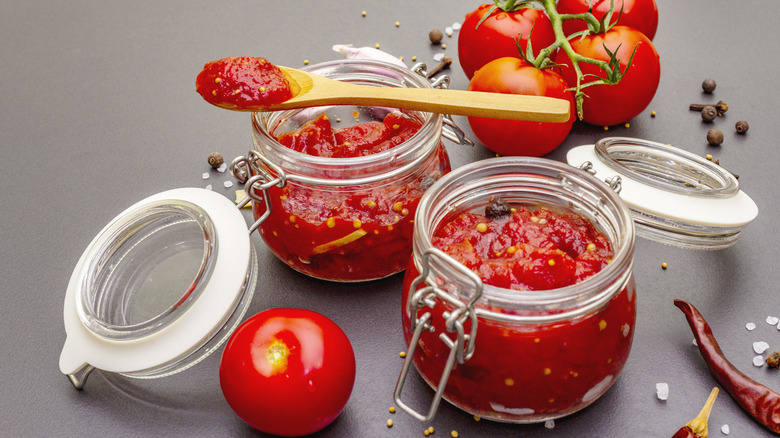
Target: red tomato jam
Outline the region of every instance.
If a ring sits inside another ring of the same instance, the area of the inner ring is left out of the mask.
[[[230,57],[219,60],[208,62],[196,78],[196,90],[207,102],[220,107],[238,110],[260,106],[282,103],[293,97],[290,85],[280,69],[263,58],[253,57]]]
[[[269,248],[281,259],[300,272],[318,278],[337,281],[361,281],[380,278],[402,271],[410,255],[414,216],[421,196],[428,187],[450,169],[449,159],[440,142],[438,147],[420,167],[407,174],[356,187],[333,187],[288,183],[284,188],[272,187],[269,191],[272,213],[261,225],[260,232]],[[302,126],[298,130],[278,135],[279,142],[294,150],[311,155],[336,158],[354,157],[378,153],[398,145],[412,137],[420,128],[420,123],[399,113],[390,113],[380,122],[369,122],[342,129],[332,129],[329,120],[324,114]],[[255,203],[254,214],[257,219],[265,212],[265,203]]]
[[[478,325],[473,356],[463,364],[456,364],[447,381],[444,398],[469,413],[497,421],[520,423],[533,423],[564,416],[580,410],[600,397],[614,382],[627,360],[631,347],[636,318],[634,281],[632,276],[626,286],[600,307],[574,317],[552,318],[550,323],[512,318],[516,315],[554,315],[556,310],[517,310],[477,303]],[[597,274],[610,260],[612,253],[608,239],[586,219],[576,214],[556,212],[544,207],[532,209],[516,205],[511,213],[491,219],[482,214],[462,213],[436,228],[432,243],[477,273],[486,284],[524,293],[573,285]],[[432,314],[431,325],[437,329],[432,332],[424,331],[414,355],[414,362],[419,372],[432,387],[438,385],[450,350],[438,337],[443,332],[452,339],[452,334],[445,331],[443,312],[453,312],[453,306],[436,297],[436,306],[423,308]],[[404,285],[404,310],[408,305],[410,284],[419,274],[412,260],[407,269]],[[409,312],[403,311],[404,334],[408,346],[412,335]],[[464,333],[470,333],[471,323],[467,320]]]
[[[450,255],[462,264],[479,274],[484,283],[503,288],[526,290],[544,290],[567,286],[584,280],[602,269],[613,255],[608,239],[586,219],[576,214],[557,213],[544,207],[532,210],[524,206],[512,208],[498,200],[494,200],[487,209],[501,215],[491,219],[484,214],[463,213],[437,229],[434,234],[432,244]],[[507,206],[502,209],[496,206]]]

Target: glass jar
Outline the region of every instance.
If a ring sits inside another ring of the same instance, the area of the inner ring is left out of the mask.
[[[280,133],[295,131],[324,112],[337,128],[360,122],[382,121],[386,115],[397,110],[392,108],[341,106],[330,106],[275,112],[253,113],[252,120],[255,147],[247,157],[239,157],[233,164],[233,173],[242,181],[250,180],[248,194],[253,200],[253,210],[259,232],[266,244],[279,259],[301,273],[320,279],[344,282],[364,281],[385,277],[403,270],[410,254],[414,215],[423,192],[450,169],[449,159],[442,142],[443,126],[448,119],[442,115],[415,111],[404,111],[405,115],[422,123],[419,131],[407,140],[385,151],[359,157],[337,158],[312,156],[287,148],[276,139]],[[332,79],[370,86],[431,88],[432,84],[423,75],[383,62],[364,60],[340,60],[309,66],[306,70]]]
[[[480,161],[457,169],[438,181],[426,194],[420,203],[415,221],[413,254],[403,285],[403,328],[408,351],[395,394],[396,403],[419,420],[430,421],[442,397],[470,414],[501,422],[532,423],[558,418],[581,410],[603,395],[615,381],[627,360],[631,348],[636,316],[636,296],[632,272],[635,232],[630,212],[614,190],[585,171],[557,162],[539,158],[506,157]],[[577,214],[588,219],[610,242],[614,256],[602,270],[578,283],[550,290],[518,291],[483,284],[479,276],[431,244],[436,229],[459,213],[484,211],[490,197],[498,197],[515,206],[546,207],[555,211]],[[412,362],[436,393],[428,414],[420,414],[401,400],[401,392]]]

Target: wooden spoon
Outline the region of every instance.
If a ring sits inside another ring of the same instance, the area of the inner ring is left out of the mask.
[[[227,58],[208,63],[196,81],[196,89],[208,102],[225,109],[240,111],[271,111],[329,105],[379,106],[440,113],[493,118],[548,122],[564,122],[570,119],[570,103],[566,100],[547,97],[440,89],[366,86],[329,79],[319,75],[291,68],[272,65],[262,58],[242,57],[238,58]],[[280,103],[269,104],[269,100],[258,99],[258,87],[263,93],[266,88],[277,90],[287,87],[278,73],[277,66],[287,80],[292,97]]]
[[[492,93],[460,90],[365,86],[329,79],[319,75],[296,69],[279,66],[290,81],[293,91],[293,97],[282,103],[255,108],[251,111],[268,111],[326,105],[342,104],[368,106],[382,106],[437,113],[491,118],[561,123],[570,120],[570,104],[567,100],[548,97]]]

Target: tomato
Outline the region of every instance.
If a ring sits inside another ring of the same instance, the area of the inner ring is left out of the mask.
[[[620,62],[621,72],[626,68],[636,46],[636,51],[633,57],[630,68],[616,85],[596,85],[582,89],[586,96],[583,105],[583,121],[594,125],[607,126],[623,123],[638,115],[648,106],[654,96],[660,82],[660,58],[652,43],[644,34],[632,28],[623,26],[615,26],[605,34],[598,34],[572,39],[570,43],[575,52],[586,57],[608,62],[609,57],[604,47],[615,53]],[[568,83],[575,84],[576,75],[570,60],[564,51],[559,51],[552,60],[561,65],[561,74]],[[585,82],[589,81],[588,74],[604,78],[606,74],[602,69],[591,64],[580,62],[579,66],[585,76]]]
[[[562,143],[568,134],[575,118],[573,94],[567,90],[569,86],[560,75],[549,69],[540,70],[522,59],[511,57],[502,57],[489,62],[477,71],[468,86],[468,90],[513,94],[546,96],[569,100],[571,104],[571,115],[568,121],[563,123],[521,121],[468,117],[469,124],[473,132],[483,145],[492,151],[502,155],[542,156],[550,152]]]
[[[519,39],[520,45],[525,53],[530,34],[532,47],[535,57],[544,48],[550,45],[556,40],[550,20],[543,11],[527,8],[511,12],[506,12],[498,9],[481,23],[480,22],[494,5],[484,4],[467,14],[459,32],[458,43],[458,55],[461,66],[467,77],[471,78],[476,70],[493,59],[508,56],[520,57],[515,39]]]
[[[632,27],[643,33],[648,39],[652,40],[656,33],[658,22],[658,10],[655,0],[615,0],[613,16],[611,22],[620,25]],[[593,14],[599,20],[608,12],[610,5],[610,0],[558,0],[557,7],[558,12],[562,14],[577,14],[587,12],[589,4],[593,4]],[[564,33],[568,35],[588,28],[586,22],[581,20],[565,20],[563,24]]]
[[[340,414],[351,393],[355,377],[355,361],[353,349],[346,335],[335,323],[321,314],[309,310],[277,308],[264,311],[255,315],[240,325],[228,341],[222,357],[219,371],[221,388],[228,403],[237,414],[252,427],[267,433],[285,436],[300,436],[313,433],[327,426]]]

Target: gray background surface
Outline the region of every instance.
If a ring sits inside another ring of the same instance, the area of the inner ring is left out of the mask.
[[[219,110],[203,102],[194,90],[194,78],[206,61],[227,56],[263,56],[281,65],[298,66],[337,58],[331,44],[380,45],[384,51],[434,64],[433,55],[442,50],[427,43],[428,30],[457,23],[478,4],[465,1],[372,2],[349,0],[310,2],[252,1],[5,1],[0,4],[0,415],[0,436],[259,436],[232,413],[220,391],[217,376],[219,353],[182,374],[153,381],[139,381],[99,372],[92,374],[84,391],[75,391],[57,367],[63,341],[62,308],[66,284],[78,257],[95,234],[122,209],[154,193],[177,187],[212,185],[231,199],[234,191],[220,184],[230,176],[214,172],[208,181],[202,180],[207,154],[218,150],[229,160],[252,147],[248,115]],[[691,333],[672,300],[680,297],[695,303],[710,321],[728,357],[750,376],[780,391],[780,373],[751,365],[753,341],[763,340],[780,351],[780,331],[764,322],[767,315],[780,316],[777,182],[778,93],[777,3],[769,1],[659,1],[660,22],[655,42],[662,64],[661,86],[649,108],[625,126],[609,130],[577,123],[568,140],[549,157],[562,160],[567,149],[608,135],[625,135],[670,143],[699,155],[712,154],[741,177],[742,188],[759,204],[759,216],[732,249],[697,253],[638,239],[635,264],[639,300],[635,344],[626,368],[612,389],[587,410],[557,421],[554,429],[473,421],[472,417],[444,403],[432,424],[440,437],[455,429],[463,436],[668,436],[697,414],[714,383],[692,343]],[[305,278],[278,262],[255,234],[263,277],[249,313],[280,306],[306,307],[327,315],[344,329],[354,345],[358,367],[355,388],[345,411],[321,436],[420,436],[427,426],[402,413],[388,414],[403,347],[400,320],[400,275],[367,284],[338,285]],[[724,392],[711,413],[711,436],[721,436],[720,427],[727,423],[734,437],[761,436],[768,433],[747,417]],[[716,122],[726,136],[721,148],[706,146],[706,125],[686,107],[691,102],[723,99],[731,106],[725,118]],[[455,167],[492,155],[481,146],[471,148],[447,144]],[[414,381],[405,397],[423,402],[431,391]],[[714,96],[702,95],[699,84],[708,76],[719,82]],[[672,391],[667,402],[656,399],[655,383],[668,382]],[[458,66],[452,69],[453,88],[465,88],[468,82]],[[735,135],[732,125],[743,118],[752,126],[746,136]],[[445,39],[448,56],[457,56],[457,35]],[[757,330],[746,331],[746,322],[757,323]],[[389,417],[396,423],[390,430],[384,423]],[[465,119],[455,118],[467,130]]]

